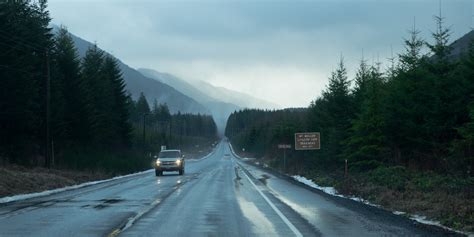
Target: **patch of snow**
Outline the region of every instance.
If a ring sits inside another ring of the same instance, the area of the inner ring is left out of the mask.
[[[407,212],[398,211],[394,211],[393,214],[398,215],[405,215],[406,213]]]
[[[294,179],[313,188],[320,190],[328,194],[339,197],[350,199],[355,201],[358,202],[364,203],[364,204],[376,207],[380,207],[381,206],[371,203],[364,199],[359,197],[349,196],[345,196],[337,193],[336,189],[333,187],[323,187],[316,184],[311,180],[310,180],[305,177],[297,175],[291,177]]]
[[[305,177],[297,175],[293,176],[292,176],[295,180],[311,187],[322,191],[326,193],[331,195],[341,197],[345,197],[342,195],[338,194],[336,190],[332,187],[323,187],[316,184],[311,180],[310,180]]]
[[[110,179],[95,181],[88,182],[76,185],[50,190],[35,193],[23,194],[11,196],[0,198],[0,203],[4,204],[5,203],[33,198],[46,196],[54,194],[61,192],[72,190],[89,186],[107,182],[128,177],[137,176],[146,173],[152,172],[152,169],[144,171],[121,176],[117,176]]]
[[[443,227],[440,223],[441,222],[429,220],[428,221],[427,217],[419,215],[411,215],[410,218],[411,219],[421,223],[429,225],[433,225]]]

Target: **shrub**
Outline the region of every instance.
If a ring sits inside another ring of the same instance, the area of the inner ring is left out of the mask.
[[[404,191],[407,183],[410,178],[409,172],[402,166],[398,166],[386,167],[380,166],[374,170],[369,172],[368,177],[369,181],[379,185],[387,187],[391,189],[395,189],[399,191]]]
[[[382,163],[378,161],[372,160],[362,160],[364,161],[359,161],[349,164],[349,171],[352,172],[365,172],[373,170],[383,165],[382,164]]]

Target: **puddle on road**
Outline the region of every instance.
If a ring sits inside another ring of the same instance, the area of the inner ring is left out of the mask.
[[[99,201],[103,201],[104,203],[111,204],[117,203],[125,200],[122,199],[103,199]]]
[[[262,177],[258,179],[259,181],[265,185],[267,185],[267,180],[271,177],[265,174],[264,174],[260,176]]]
[[[95,209],[99,209],[97,210],[103,209],[109,207],[114,204],[124,201],[123,199],[117,199],[111,198],[113,199],[104,199],[98,200],[98,202],[102,202],[96,205],[86,205],[80,207],[85,208],[92,206]]]
[[[262,234],[270,236],[276,236],[277,234],[275,227],[271,221],[269,221],[253,202],[248,201],[241,197],[237,197],[237,200],[242,212],[248,221],[251,223],[255,233],[258,235]]]
[[[237,189],[239,189],[243,184],[243,183],[239,181],[242,179],[239,175],[239,168],[238,166],[234,166],[235,176],[234,180],[233,178],[234,183],[234,187]]]

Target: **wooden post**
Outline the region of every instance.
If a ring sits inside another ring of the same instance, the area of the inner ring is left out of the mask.
[[[348,174],[348,161],[349,160],[345,159],[345,166],[344,177],[347,178]]]

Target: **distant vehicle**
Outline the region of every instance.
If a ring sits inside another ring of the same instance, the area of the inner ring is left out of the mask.
[[[231,154],[227,153],[223,156],[228,157],[230,157],[230,155]]]
[[[156,160],[155,161],[155,175],[158,176],[163,175],[163,171],[178,171],[179,175],[183,175],[185,170],[185,165],[184,154],[183,156],[180,150],[162,150],[159,154],[158,156],[155,156]]]

